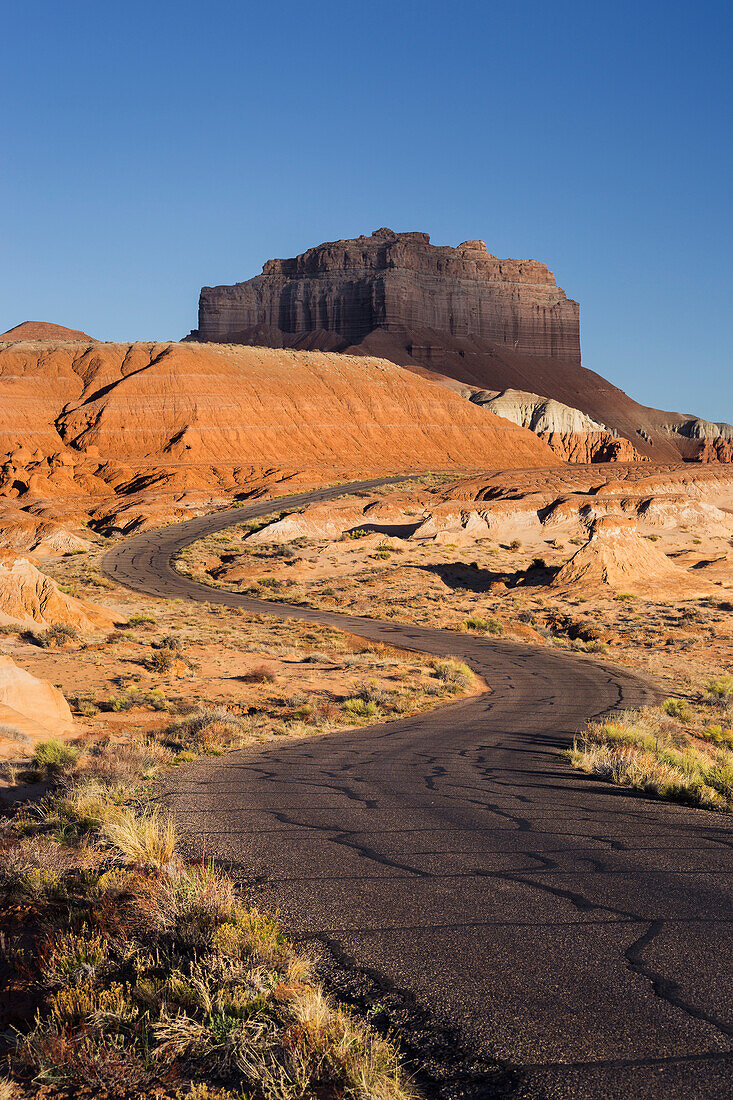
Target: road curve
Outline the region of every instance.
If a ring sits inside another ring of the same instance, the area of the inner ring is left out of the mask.
[[[225,859],[257,883],[258,903],[279,909],[291,933],[335,961],[332,979],[346,998],[360,999],[404,1034],[409,1051],[427,1068],[424,1083],[429,1096],[603,1100],[716,1100],[733,1095],[733,935],[730,886],[733,846],[728,817],[638,797],[570,770],[559,752],[588,717],[650,701],[653,689],[628,671],[556,651],[264,601],[202,586],[172,570],[171,555],[201,536],[265,513],[376,486],[394,478],[342,486],[217,513],[128,539],[106,554],[101,568],[114,580],[147,594],[197,600],[339,627],[370,639],[464,659],[491,683],[493,692],[412,718],[341,734],[265,745],[190,765],[173,778],[167,795],[193,850]]]

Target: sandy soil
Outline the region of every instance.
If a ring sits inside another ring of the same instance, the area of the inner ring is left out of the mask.
[[[471,536],[470,530],[439,531],[434,537],[417,539],[406,526],[384,524],[378,533],[351,532],[330,538],[299,537],[288,543],[252,542],[250,528],[236,528],[205,539],[184,551],[178,567],[207,583],[268,597],[371,616],[464,630],[477,629],[543,645],[578,648],[651,673],[671,691],[677,686],[698,684],[708,676],[730,669],[733,659],[733,540],[729,529],[715,522],[693,525],[686,521],[685,508],[678,502],[664,505],[672,511],[664,523],[639,520],[637,532],[679,568],[684,577],[698,580],[706,594],[689,597],[688,586],[660,588],[650,599],[611,589],[569,594],[559,593],[550,585],[556,572],[587,541],[588,533],[572,534],[574,523],[554,535],[551,528],[527,525],[520,500],[514,523],[504,524],[505,538]],[[378,498],[386,507],[413,513],[415,526],[424,518],[426,497],[387,489]]]

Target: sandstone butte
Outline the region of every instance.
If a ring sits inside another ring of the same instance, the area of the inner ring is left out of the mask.
[[[311,469],[322,474],[554,466],[560,461],[539,437],[390,362],[369,357],[214,344],[65,342],[50,341],[0,343],[0,491],[12,496],[110,492],[122,482],[134,486],[141,471],[159,467],[200,472],[199,486],[224,481],[237,469]]]
[[[367,236],[319,245],[294,258],[269,260],[260,275],[232,286],[203,287],[200,295],[198,327],[191,335],[197,340],[329,350],[385,358],[464,392],[515,390],[552,399],[586,414],[605,429],[624,438],[643,457],[662,463],[684,460],[730,461],[733,456],[733,427],[725,424],[712,424],[689,415],[646,408],[581,363],[578,303],[568,298],[544,263],[532,260],[501,259],[489,253],[483,240],[468,240],[457,247],[433,246],[427,233],[397,233],[384,227]],[[597,458],[588,440],[558,439],[553,440],[559,455],[576,460],[631,459],[631,451],[602,439]]]

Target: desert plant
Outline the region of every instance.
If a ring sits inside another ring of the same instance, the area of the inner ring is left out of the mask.
[[[74,746],[53,738],[36,744],[32,764],[39,770],[48,776],[58,775],[63,769],[76,763],[80,753]]]
[[[255,683],[272,683],[276,681],[277,675],[274,669],[270,666],[263,663],[248,670],[241,678],[244,682]]]
[[[36,644],[43,648],[62,648],[77,639],[79,635],[79,629],[73,625],[61,624],[54,624],[44,632],[31,632],[31,640]]]
[[[500,635],[504,633],[504,628],[500,620],[494,617],[484,618],[476,615],[472,615],[464,621],[464,626],[466,630],[496,635]]]
[[[680,721],[685,722],[690,720],[691,714],[689,705],[683,700],[669,697],[662,702],[662,709],[665,714]]]
[[[169,865],[175,853],[176,833],[172,819],[156,807],[141,815],[130,809],[123,809],[111,820],[106,821],[101,828],[101,838],[118,852],[124,861],[138,867],[158,871]]]
[[[376,716],[378,712],[377,704],[372,701],[366,701],[358,696],[346,699],[343,703],[343,707],[345,711],[353,717],[364,718],[370,718]]]
[[[473,683],[474,677],[469,667],[462,662],[450,659],[441,660],[435,659],[432,664],[436,677],[445,683],[449,689],[456,691],[469,688]]]
[[[708,680],[704,687],[704,698],[713,702],[726,704],[730,701],[733,701],[733,676],[729,674],[722,674],[724,675]]]
[[[136,613],[129,618],[126,625],[129,627],[146,626],[155,624],[155,618],[149,615],[142,613]]]

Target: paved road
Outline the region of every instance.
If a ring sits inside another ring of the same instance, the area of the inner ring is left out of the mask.
[[[105,556],[104,571],[119,582],[148,593],[213,602],[341,627],[368,638],[463,658],[492,684],[493,692],[418,717],[342,734],[268,745],[191,765],[176,776],[168,795],[194,850],[221,857],[257,880],[259,903],[278,908],[294,936],[317,943],[332,961],[335,985],[411,1035],[407,1046],[427,1067],[426,1090],[433,1096],[675,1100],[717,1100],[733,1096],[733,1002],[730,874],[733,856],[729,818],[631,795],[570,770],[559,753],[583,721],[614,708],[641,705],[653,696],[647,684],[624,670],[577,656],[437,630],[273,604],[200,586],[172,571],[170,555],[201,535],[273,510],[273,502],[262,502],[129,539]],[[275,502],[278,509],[341,494],[337,488]]]

